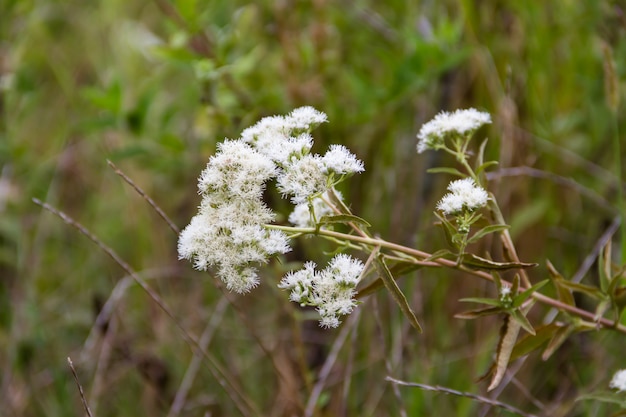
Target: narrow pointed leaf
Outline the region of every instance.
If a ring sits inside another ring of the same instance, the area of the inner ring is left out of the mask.
[[[564,280],[558,284],[573,291],[582,293],[587,295],[595,299],[602,300],[605,296],[600,289],[595,287],[583,284],[577,283],[572,282]]]
[[[459,300],[463,302],[467,302],[480,303],[495,306],[501,306],[500,300],[491,298],[485,298],[471,297],[469,298],[463,298]]]
[[[403,262],[397,264],[390,268],[390,271],[392,275],[396,280],[402,276],[419,269],[423,266],[412,263],[407,263]],[[357,300],[363,298],[376,292],[385,286],[379,274],[379,278],[376,279],[363,288],[359,290],[356,296]]]
[[[500,307],[490,307],[486,308],[474,310],[471,310],[460,313],[455,314],[454,317],[460,319],[475,319],[475,318],[498,314],[503,312],[503,309]]]
[[[600,287],[604,293],[607,291],[612,274],[611,267],[611,240],[609,239],[607,243],[601,252],[598,264],[598,269],[600,281]]]
[[[357,216],[349,214],[342,214],[338,215],[330,215],[322,216],[319,221],[320,225],[329,224],[333,224],[340,223],[342,224],[355,223],[363,227],[371,227],[371,224],[365,220]]]
[[[478,175],[479,174],[486,169],[491,166],[497,165],[500,163],[497,161],[487,161],[479,166],[476,170],[476,174]]]
[[[551,339],[563,326],[552,322],[551,324],[540,326],[536,329],[534,335],[529,333],[522,336],[516,344],[510,359],[512,361],[527,355],[533,351],[538,349]]]
[[[511,290],[511,294],[516,295],[518,294],[519,290],[520,281],[520,277],[519,274],[515,274],[515,275],[512,282]]]
[[[611,305],[611,300],[609,299],[605,299],[600,302],[596,308],[594,319],[597,322],[601,318]]]
[[[449,257],[447,258],[452,258],[456,255],[449,250],[447,249],[442,249],[435,252],[431,255],[422,261],[426,262],[433,261],[437,259],[444,258]]]
[[[502,283],[501,278],[498,272],[496,271],[491,271],[491,274],[493,278],[497,288],[498,293],[499,295],[502,287]]]
[[[409,321],[409,323],[421,333],[422,332],[422,328],[407,301],[405,296],[399,288],[396,282],[384,261],[382,256],[378,256],[375,262],[384,284],[402,311]]]
[[[454,168],[446,167],[438,167],[434,168],[431,168],[426,171],[429,173],[445,173],[461,177],[465,177],[465,174]]]
[[[533,335],[536,334],[536,333],[532,325],[528,320],[524,314],[518,309],[514,310],[513,309],[510,313],[514,321],[515,321],[529,333]]]
[[[529,268],[537,266],[537,263],[510,262],[497,262],[482,258],[470,253],[462,254],[462,264],[468,267],[476,269],[493,270],[505,270],[523,268]]]
[[[484,161],[484,155],[488,139],[484,139],[480,144],[476,159],[475,166],[475,171],[477,171],[479,167],[483,165]]]
[[[521,326],[517,321],[512,319],[510,315],[506,315],[501,330],[501,337],[498,345],[495,366],[495,371],[487,391],[491,391],[497,387],[504,377]]]
[[[557,291],[558,300],[571,306],[575,306],[575,302],[572,294],[572,290],[560,284],[567,280],[560,274],[549,260],[547,260],[546,265],[551,279]]]
[[[561,346],[574,331],[574,326],[570,325],[567,325],[560,328],[556,331],[545,349],[542,354],[542,360],[545,361]]]
[[[510,226],[508,225],[501,225],[497,224],[495,225],[490,225],[483,228],[478,231],[470,238],[469,238],[467,242],[468,244],[473,243],[477,241],[486,235],[492,233],[496,232],[510,228]]]
[[[544,280],[534,285],[520,294],[515,297],[513,301],[513,307],[518,307],[522,305],[533,293],[537,291],[549,282],[549,280]]]
[[[453,236],[457,233],[456,229],[447,219],[436,212],[434,212],[435,216],[441,221],[440,225],[444,231],[447,243],[452,247],[457,247],[453,242]]]

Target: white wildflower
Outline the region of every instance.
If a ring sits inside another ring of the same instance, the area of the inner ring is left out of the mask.
[[[291,201],[295,204],[299,204],[305,202],[307,198],[316,194],[323,192],[327,189],[327,178],[323,171],[323,167],[321,159],[318,155],[306,155],[301,158],[286,164],[277,179],[277,186],[279,191],[285,196],[292,196]]]
[[[219,193],[234,197],[246,199],[257,199],[261,197],[264,188],[265,182],[274,176],[276,172],[275,167],[271,160],[253,149],[248,145],[238,140],[228,140],[218,145],[218,152],[211,157],[207,166],[200,176],[198,184],[199,191],[204,194]]]
[[[249,265],[265,263],[270,256],[289,251],[287,236],[283,232],[267,230],[263,225],[273,220],[274,214],[261,200],[266,181],[276,175],[275,163],[240,140],[221,142],[216,154],[210,159],[198,182],[199,190],[203,197],[198,213],[180,234],[178,247],[179,257],[191,260],[197,270],[206,270],[210,267],[215,267],[217,275],[226,285],[229,290],[244,293],[258,285],[258,277],[255,269]]]
[[[241,138],[245,143],[254,144],[260,141],[270,139],[274,137],[283,138],[288,137],[290,133],[290,129],[283,116],[272,116],[263,118],[254,125],[243,130]]]
[[[273,141],[265,146],[263,152],[271,158],[274,162],[280,166],[283,166],[290,162],[301,158],[309,153],[313,145],[313,139],[311,135],[306,132],[295,137],[289,137],[279,141]]]
[[[476,184],[473,179],[469,178],[454,181],[449,184],[448,189],[451,193],[446,194],[437,205],[437,209],[441,211],[445,214],[457,214],[465,210],[470,211],[474,211],[486,205],[489,198],[486,190]]]
[[[610,388],[613,388],[618,390],[619,392],[626,391],[626,369],[624,369],[616,372],[613,377],[609,384]]]
[[[304,268],[298,271],[288,273],[281,281],[278,285],[279,288],[284,289],[291,289],[290,300],[297,303],[303,303],[302,306],[306,305],[306,303],[312,296],[313,283],[315,276],[315,269],[316,263],[309,261],[304,264]]]
[[[323,271],[315,271],[315,263],[307,262],[302,270],[290,273],[285,276],[279,285],[280,288],[291,290],[290,299],[303,305],[315,306],[320,316],[320,326],[325,327],[337,327],[340,323],[339,317],[351,313],[358,303],[354,298],[356,293],[355,289],[360,279],[364,266],[361,261],[344,254],[338,254]]]
[[[309,106],[304,106],[293,110],[285,119],[287,123],[292,130],[299,131],[309,132],[320,124],[326,122],[327,122],[327,115]]]
[[[278,163],[283,163],[287,161],[291,153],[308,153],[312,145],[312,139],[309,134],[312,130],[320,124],[327,121],[327,115],[308,106],[295,109],[288,116],[277,116],[265,117],[254,125],[244,130],[241,135],[241,140],[249,144],[261,153]]]
[[[322,162],[325,172],[333,172],[341,175],[346,174],[350,174],[364,171],[364,167],[363,162],[357,159],[355,155],[350,152],[344,145],[331,145],[329,150],[322,158]]]
[[[311,213],[308,201],[296,205],[293,211],[288,217],[288,221],[297,227],[302,228],[308,228],[315,227],[314,218],[318,220],[323,216],[329,215],[333,213],[332,208],[324,201],[324,197],[328,201],[330,198],[327,191],[323,196],[318,196],[312,200],[313,213]],[[339,199],[343,200],[341,193],[335,190],[334,192]]]
[[[417,147],[418,153],[422,153],[429,149],[436,150],[444,146],[445,138],[454,135],[466,136],[471,134],[483,125],[491,123],[490,113],[480,112],[474,108],[464,110],[460,110],[450,113],[444,111],[438,114],[430,121],[423,125],[417,136],[419,140]]]

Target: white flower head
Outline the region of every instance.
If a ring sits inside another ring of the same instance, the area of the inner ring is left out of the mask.
[[[337,327],[340,323],[339,316],[350,314],[358,302],[353,298],[356,293],[355,289],[361,277],[364,266],[361,261],[344,254],[339,254],[333,258],[327,267],[321,271],[315,271],[315,263],[307,262],[302,270],[290,273],[285,276],[279,285],[280,288],[291,290],[290,299],[303,305],[315,306],[320,316],[320,326],[325,327]]]
[[[288,273],[281,281],[278,285],[279,288],[291,290],[290,299],[291,301],[305,305],[312,295],[313,283],[315,276],[315,271],[316,263],[309,261],[304,264],[304,268],[298,271]]]
[[[238,197],[246,199],[260,199],[266,181],[276,175],[276,169],[274,164],[270,159],[256,151],[240,140],[228,140],[218,145],[218,152],[210,158],[209,162],[199,178],[198,185],[199,191],[204,194],[217,193],[225,193],[233,197]]]
[[[443,111],[438,114],[430,121],[423,125],[417,136],[419,140],[417,146],[417,152],[421,153],[429,149],[436,150],[444,146],[444,142],[447,137],[454,135],[466,136],[470,135],[483,125],[491,123],[491,118],[489,113],[481,112],[475,109],[472,108],[464,110],[457,110],[451,113]]]
[[[449,183],[448,190],[452,192],[445,195],[437,204],[437,209],[441,211],[445,214],[457,214],[466,211],[474,211],[486,205],[489,198],[487,191],[475,183],[473,179],[469,178],[458,180]]]
[[[340,175],[356,173],[364,171],[364,167],[363,162],[357,159],[355,155],[350,152],[344,145],[331,145],[329,150],[322,158],[322,162],[325,172],[332,172]]]
[[[620,392],[626,391],[626,369],[624,369],[616,372],[610,382],[609,387],[615,389],[616,389]]]
[[[327,122],[327,115],[309,106],[304,106],[293,110],[285,119],[290,128],[294,131],[299,132],[309,132],[322,123]]]
[[[308,154],[283,166],[282,172],[278,175],[277,182],[278,190],[285,196],[291,196],[292,203],[297,204],[305,202],[307,198],[316,194],[323,192],[327,189],[327,178],[324,174],[322,161],[319,155],[312,155]]]

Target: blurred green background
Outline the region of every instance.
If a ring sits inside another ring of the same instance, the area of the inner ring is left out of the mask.
[[[289,256],[264,270],[262,286],[244,297],[225,297],[211,276],[177,260],[176,236],[139,195],[119,178],[105,161],[111,160],[151,196],[179,227],[185,227],[199,203],[195,180],[220,140],[234,137],[263,116],[286,113],[297,106],[310,105],[328,114],[329,122],[315,131],[315,151],[322,154],[331,143],[345,144],[365,162],[366,172],[349,180],[342,189],[354,212],[372,223],[372,230],[386,239],[434,252],[444,244],[431,212],[451,178],[426,174],[427,167],[454,163],[441,154],[414,152],[418,128],[441,110],[474,107],[491,113],[495,122],[477,136],[489,137],[488,156],[500,159],[500,168],[531,167],[537,170],[498,171],[490,187],[501,204],[522,260],[542,264],[530,273],[534,282],[546,278],[545,260],[549,258],[567,278],[573,275],[617,214],[618,155],[612,140],[626,132],[623,104],[626,69],[626,4],[622,1],[597,0],[548,2],[484,1],[263,0],[252,3],[234,0],[117,0],[109,1],[1,0],[0,17],[0,416],[77,416],[85,413],[65,358],[72,356],[94,416],[166,416],[301,415],[316,377],[342,330],[319,330],[314,317],[298,311],[275,285],[286,271],[311,258],[323,265],[327,258],[315,240],[300,241]],[[400,281],[426,332],[416,334],[384,292],[369,298],[343,346],[316,407],[316,415],[411,416],[483,416],[512,414],[471,401],[407,387],[395,392],[384,376],[484,394],[486,385],[474,381],[488,369],[500,327],[495,320],[459,321],[452,316],[465,308],[458,298],[492,294],[490,285],[447,271],[423,270]],[[555,416],[603,416],[617,409],[592,401],[574,402],[576,396],[606,387],[613,372],[626,367],[623,336],[601,331],[573,337],[546,363],[535,353],[512,368],[518,372],[496,397],[531,413]],[[255,411],[221,387],[203,360],[186,392],[180,386],[194,354],[176,326],[115,262],[85,237],[31,201],[38,198],[68,213],[116,251],[159,293],[191,334],[212,336],[208,347]],[[115,302],[107,321],[95,324],[96,316],[107,299]],[[273,204],[287,214],[288,203],[271,193]],[[546,310],[536,306],[532,319],[539,324]],[[171,408],[175,395],[184,391],[186,400]],[[582,282],[595,283],[593,268]],[[579,305],[593,310],[590,300],[582,298]]]

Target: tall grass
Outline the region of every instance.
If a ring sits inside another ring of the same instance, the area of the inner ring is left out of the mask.
[[[499,328],[498,320],[460,321],[452,317],[464,308],[457,300],[466,295],[485,296],[491,288],[459,274],[419,271],[399,281],[425,331],[420,335],[407,323],[393,301],[384,292],[366,299],[359,313],[337,330],[321,330],[313,314],[290,305],[275,285],[285,273],[307,259],[322,261],[326,249],[313,240],[302,241],[283,261],[264,269],[262,286],[243,298],[226,292],[210,274],[196,272],[177,260],[176,236],[147,203],[106,164],[111,159],[182,228],[201,201],[195,193],[197,176],[224,137],[234,138],[262,116],[284,113],[299,105],[312,105],[328,114],[330,122],[315,131],[316,152],[324,152],[330,143],[344,143],[365,162],[366,171],[341,189],[354,212],[372,223],[372,229],[388,240],[428,250],[442,247],[444,239],[433,225],[432,211],[447,183],[446,178],[425,175],[426,168],[451,162],[441,155],[415,155],[418,127],[441,110],[472,106],[492,112],[495,123],[484,133],[491,138],[490,157],[502,161],[494,192],[508,221],[520,258],[542,264],[548,259],[568,278],[580,271],[584,283],[597,284],[596,267],[579,270],[618,213],[617,195],[624,183],[613,168],[625,156],[616,154],[614,132],[626,132],[622,115],[608,107],[604,87],[603,44],[612,51],[618,95],[622,97],[626,57],[624,7],[617,2],[438,2],[370,1],[348,2],[141,0],[104,2],[8,0],[0,8],[1,119],[0,124],[0,396],[2,413],[11,416],[63,416],[83,414],[81,400],[66,359],[71,356],[93,415],[301,415],[316,391],[315,415],[513,415],[479,401],[390,384],[386,377],[484,395],[486,386],[474,382],[490,366]],[[596,401],[574,401],[577,396],[606,387],[613,372],[623,366],[623,336],[605,332],[576,335],[545,363],[536,353],[513,366],[519,370],[494,398],[537,415],[601,416],[617,410]],[[206,356],[194,361],[194,350],[176,325],[115,261],[69,226],[31,202],[33,196],[63,210],[118,253],[162,299],[186,331],[205,344],[233,387],[224,389]],[[534,283],[548,276],[544,265],[530,272]],[[114,303],[106,320],[95,320],[106,301]],[[266,198],[277,206],[288,204],[271,192]],[[185,395],[180,383],[187,373],[190,383]],[[592,308],[584,296],[577,304]],[[180,408],[172,407],[178,393]]]

